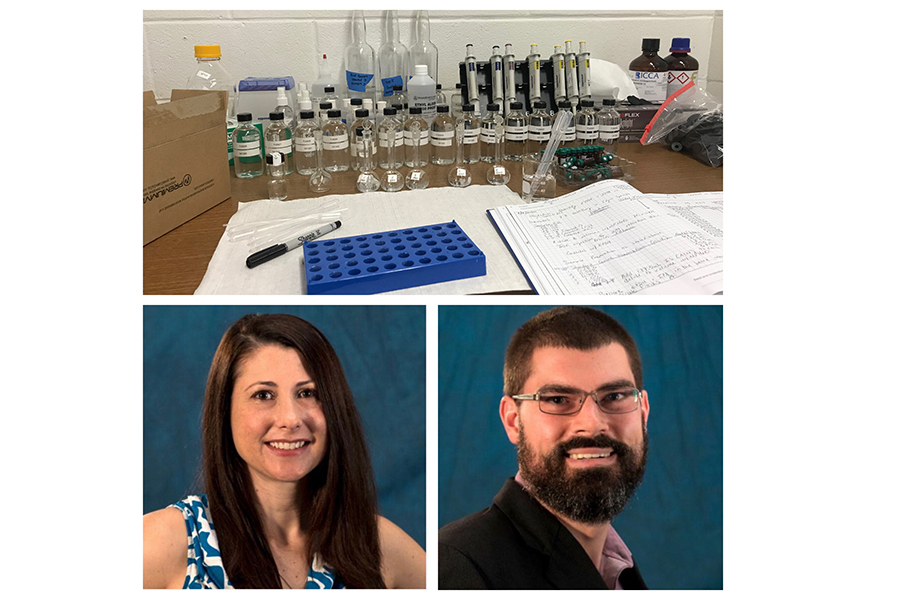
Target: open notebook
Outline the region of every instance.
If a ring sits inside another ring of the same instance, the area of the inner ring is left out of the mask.
[[[621,180],[605,180],[551,200],[530,204],[498,207],[487,211],[535,291],[540,294],[714,294],[723,292],[723,192],[708,192],[676,195],[644,194]]]

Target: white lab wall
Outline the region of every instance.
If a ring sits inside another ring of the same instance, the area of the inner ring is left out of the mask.
[[[641,53],[641,38],[660,38],[660,55],[666,57],[672,37],[687,37],[691,39],[692,54],[700,63],[699,79],[704,85],[710,72],[721,97],[722,75],[722,11],[430,11],[431,39],[439,49],[439,81],[446,91],[458,82],[458,63],[464,59],[466,43],[474,44],[477,61],[487,60],[493,45],[512,43],[516,58],[525,58],[531,44],[536,43],[543,59],[552,53],[554,44],[564,45],[564,40],[586,40],[592,57],[610,61],[627,70],[628,64]],[[144,11],[143,34],[144,60],[144,90],[153,90],[159,101],[168,100],[173,88],[183,87],[194,68],[193,48],[194,44],[220,44],[224,64],[234,77],[292,75],[296,80],[311,82],[318,77],[317,52],[342,61],[345,46],[349,43],[351,11],[162,11]],[[381,44],[384,10],[366,10],[367,41],[376,51]],[[408,47],[412,36],[412,10],[400,10],[401,41]]]

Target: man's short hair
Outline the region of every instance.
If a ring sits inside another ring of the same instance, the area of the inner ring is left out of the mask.
[[[522,393],[522,389],[531,372],[531,360],[535,349],[543,347],[561,347],[582,350],[591,350],[615,343],[621,344],[626,351],[637,389],[643,389],[641,361],[636,344],[625,328],[610,316],[598,310],[585,307],[566,306],[555,308],[542,312],[528,320],[515,332],[506,350],[504,368],[504,394],[510,396]]]

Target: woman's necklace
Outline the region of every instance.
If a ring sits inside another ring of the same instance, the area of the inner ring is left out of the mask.
[[[281,574],[279,570],[279,575],[289,589],[293,589],[292,587],[286,579]]]

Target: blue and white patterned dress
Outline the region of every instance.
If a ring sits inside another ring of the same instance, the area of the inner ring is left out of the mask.
[[[187,569],[183,589],[229,589],[233,588],[225,571],[214,526],[210,518],[207,495],[192,495],[172,505],[182,511],[185,521],[188,537]],[[317,554],[313,558],[307,578],[306,589],[341,589],[345,586],[335,575],[331,568],[321,562],[320,558]]]

